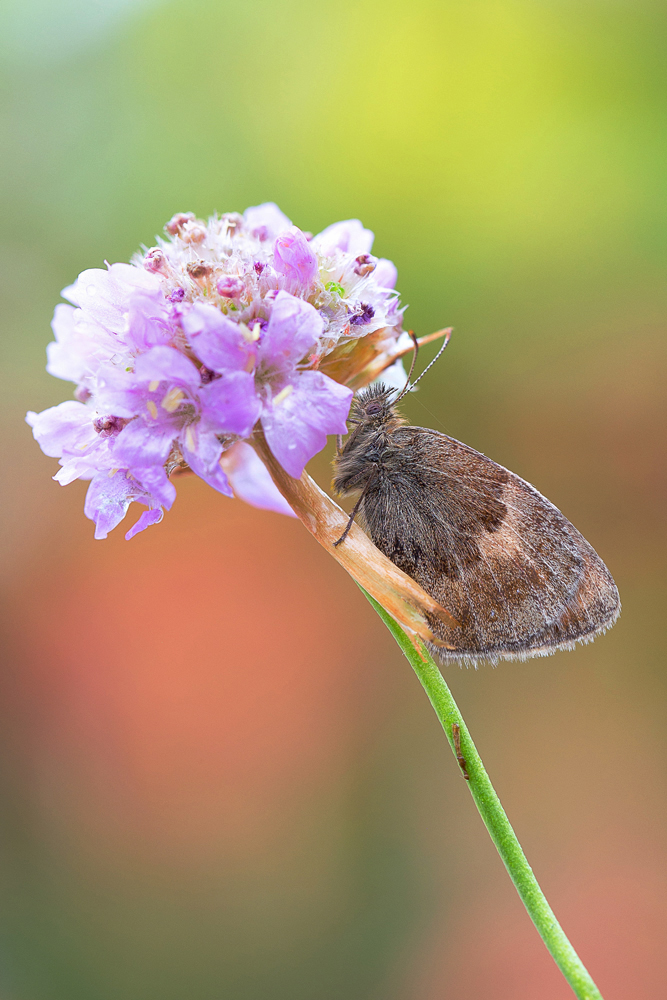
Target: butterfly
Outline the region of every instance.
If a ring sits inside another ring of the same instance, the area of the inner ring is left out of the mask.
[[[560,511],[526,481],[465,444],[435,430],[407,425],[396,404],[419,379],[399,393],[380,383],[369,386],[355,397],[350,415],[351,431],[334,459],[334,491],[340,496],[359,494],[346,529],[336,544],[342,544],[356,515],[376,546],[456,618],[457,626],[429,616],[429,626],[442,645],[432,650],[442,659],[472,663],[546,655],[591,640],[613,625],[620,612],[619,594],[610,572],[592,547]]]

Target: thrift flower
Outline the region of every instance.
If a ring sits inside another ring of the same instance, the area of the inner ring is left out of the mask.
[[[52,326],[56,340],[47,347],[49,373],[75,384],[73,399],[26,418],[45,454],[59,459],[61,468],[54,478],[64,485],[78,478],[90,481],[84,509],[101,539],[123,519],[132,501],[147,507],[126,538],[159,521],[175,500],[174,472],[190,470],[220,492],[287,515],[292,513],[260,458],[249,445],[260,429],[273,458],[290,477],[298,478],[330,434],[344,434],[353,392],[390,366],[392,385],[405,379],[400,356],[413,345],[402,329],[402,311],[395,288],[395,266],[370,254],[374,235],[357,220],[335,223],[313,238],[293,225],[275,204],[268,203],[203,221],[188,213],[176,213],[165,227],[165,237],[128,263],[84,271],[62,294],[69,304],[56,305]]]

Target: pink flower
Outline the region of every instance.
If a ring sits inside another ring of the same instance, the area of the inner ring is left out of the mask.
[[[135,500],[147,508],[127,538],[160,520],[175,499],[172,471],[187,468],[224,494],[289,514],[262,461],[248,444],[259,424],[273,456],[291,477],[300,477],[308,461],[323,447],[329,434],[344,434],[353,390],[374,358],[391,358],[401,332],[402,312],[394,289],[394,266],[369,255],[374,235],[357,220],[337,223],[310,240],[272,202],[212,218],[207,223],[190,213],[179,213],[164,227],[168,236],[127,264],[117,263],[85,271],[62,293],[71,304],[58,304],[53,320],[54,342],[47,347],[49,373],[75,383],[74,399],[26,418],[45,454],[59,459],[61,468],[54,477],[62,486],[78,478],[91,481],[84,510],[96,523],[96,538],[106,537]]]

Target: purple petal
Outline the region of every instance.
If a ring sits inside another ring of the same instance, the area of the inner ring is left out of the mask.
[[[235,496],[254,507],[271,510],[292,517],[296,516],[287,502],[275,485],[268,471],[252,447],[244,442],[239,442],[223,454],[221,463],[226,472]]]
[[[291,224],[290,220],[281,211],[275,203],[269,202],[258,206],[250,207],[244,212],[244,218],[245,228],[254,236],[262,241],[272,239],[289,228]]]
[[[135,481],[127,479],[126,471],[122,470],[110,475],[107,471],[98,473],[92,480],[88,489],[84,506],[84,512],[87,517],[95,521],[96,526],[95,539],[105,539],[107,535],[124,517],[130,504],[137,493],[137,485]]]
[[[231,371],[200,389],[199,395],[202,409],[202,420],[206,425],[215,429],[219,433],[231,433],[245,437],[250,433],[260,414],[261,404],[256,394],[253,375],[243,371]]]
[[[148,390],[145,382],[138,380],[134,373],[123,370],[111,365],[103,365],[98,374],[95,400],[98,411],[125,419],[130,419],[135,416],[146,412],[145,408],[148,396]]]
[[[184,355],[174,348],[166,346],[155,346],[137,359],[135,367],[135,374],[137,378],[145,381],[164,380],[181,383],[192,386],[198,386],[200,382],[200,374],[196,366]]]
[[[135,524],[125,533],[125,539],[129,540],[137,534],[152,525],[160,522],[163,517],[163,512],[161,508],[155,509],[148,509],[143,512]]]
[[[218,372],[248,370],[251,356],[255,353],[256,347],[245,338],[240,326],[229,319],[218,309],[206,303],[194,303],[182,317],[182,326],[199,358],[209,368]]]
[[[381,288],[394,289],[397,279],[397,270],[393,262],[387,259],[382,258],[377,261],[377,265],[373,274],[373,278],[376,284]]]
[[[148,293],[142,290],[131,295],[126,304],[128,331],[123,339],[133,352],[140,351],[145,351],[155,346],[168,344],[172,342],[175,331],[173,323],[169,316],[163,294],[161,290]]]
[[[154,465],[162,466],[168,457],[176,433],[172,425],[157,422],[148,424],[141,417],[131,421],[112,442],[112,453],[120,468],[146,468]]]
[[[330,256],[340,251],[356,256],[362,254],[370,253],[374,238],[374,234],[369,230],[365,229],[360,221],[356,219],[352,219],[331,225],[312,239],[312,246],[323,255]]]
[[[324,321],[315,308],[308,303],[281,289],[276,296],[265,335],[260,347],[260,357],[263,364],[283,370],[293,367],[300,360],[314,347],[324,328]]]
[[[81,381],[87,371],[89,359],[96,349],[95,341],[78,331],[75,323],[76,313],[72,306],[61,303],[56,306],[51,324],[56,340],[47,345],[47,372],[56,377],[76,382]]]
[[[211,469],[207,469],[195,463],[191,468],[202,480],[222,494],[228,497],[233,497],[233,492],[228,479],[223,469],[218,464]]]
[[[154,497],[134,475],[125,469],[110,472],[99,472],[92,480],[87,492],[84,508],[85,515],[96,522],[95,539],[104,539],[111,530],[118,525],[125,516],[131,502],[136,500],[150,508],[149,516],[142,515],[139,521],[139,526],[135,525],[128,533],[127,537],[131,537],[152,523],[157,523],[162,517],[159,500]]]
[[[214,488],[226,496],[232,497],[233,493],[225,473],[219,464],[222,451],[222,446],[213,432],[203,430],[200,425],[192,425],[185,434],[181,442],[182,453],[189,466],[197,475]]]
[[[84,512],[86,516],[94,521],[96,526],[95,539],[105,539],[107,535],[124,517],[132,499],[131,491],[123,471],[110,478],[107,472],[101,472],[93,478],[87,492],[84,507]]]
[[[273,265],[275,270],[300,286],[303,290],[307,290],[318,275],[318,259],[302,232],[296,227],[292,227],[290,231],[278,237],[274,245],[274,256]]]
[[[69,400],[39,413],[28,411],[25,420],[33,429],[33,434],[45,454],[51,457],[59,457],[66,451],[85,446],[95,442],[97,436],[93,428],[92,419],[93,414],[90,408],[79,402]]]
[[[89,480],[93,478],[100,470],[100,464],[96,460],[98,455],[94,455],[93,460],[89,458],[78,459],[74,458],[61,459],[61,468],[52,478],[62,486],[65,486],[78,479]]]
[[[160,279],[142,268],[122,263],[115,263],[106,269],[90,269],[81,273],[74,284],[63,290],[62,295],[85,312],[88,320],[116,334],[124,334],[127,329],[127,310],[129,297],[138,290],[161,295]]]
[[[132,469],[132,473],[136,479],[152,498],[168,510],[170,509],[176,497],[176,488],[170,480],[162,466],[155,466],[147,468],[138,468]]]
[[[295,478],[299,478],[307,462],[324,447],[328,434],[347,432],[346,422],[353,394],[352,390],[334,381],[320,372],[306,371],[295,377],[291,382],[292,391],[286,396],[279,392],[275,401],[265,407],[261,420],[269,446],[274,455],[286,471]]]

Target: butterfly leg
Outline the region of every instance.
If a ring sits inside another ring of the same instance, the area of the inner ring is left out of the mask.
[[[459,724],[455,723],[452,726],[452,733],[455,751],[457,760],[461,768],[463,775],[466,781],[470,781],[470,776],[468,773],[465,758],[461,751],[460,732],[460,728]]]
[[[358,512],[369,487],[374,481],[376,472],[368,480],[365,485],[359,498],[355,504],[349,517],[348,522],[343,533],[333,544],[335,548],[342,543],[346,538],[352,526],[355,517]]]

